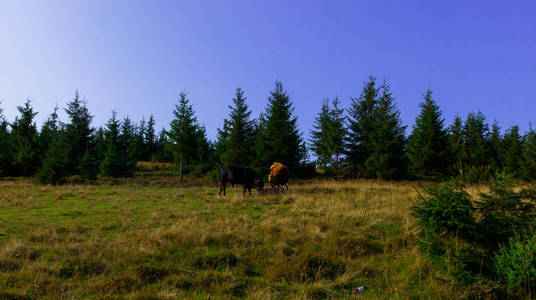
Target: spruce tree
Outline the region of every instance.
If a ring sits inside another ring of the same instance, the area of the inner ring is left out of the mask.
[[[42,160],[42,164],[35,174],[36,181],[43,184],[55,184],[62,183],[68,174],[68,171],[66,163],[67,159],[67,153],[64,141],[62,138],[62,131],[59,124],[57,112],[57,106],[42,127],[40,137],[41,146],[44,154]]]
[[[366,171],[365,162],[372,152],[372,135],[377,129],[376,112],[378,104],[378,90],[376,86],[376,78],[370,77],[368,81],[364,83],[363,90],[358,98],[351,98],[351,105],[347,112],[348,114],[348,134],[346,142],[347,153],[346,153],[347,165],[353,176],[368,177],[374,176]]]
[[[444,121],[441,116],[441,112],[438,106],[432,97],[432,92],[429,88],[424,96],[424,102],[420,104],[421,111],[418,117],[412,133],[409,138],[408,151],[408,156],[410,163],[409,171],[412,175],[421,176],[430,176],[434,177],[441,176],[448,174],[448,167],[450,163],[450,157],[447,132],[444,128]]]
[[[504,171],[506,174],[515,176],[519,177],[522,164],[521,158],[522,154],[522,138],[519,133],[519,126],[513,126],[505,133],[504,138]]]
[[[144,139],[145,150],[143,159],[147,161],[152,160],[154,154],[155,156],[156,152],[156,148],[155,121],[154,117],[151,113],[151,115],[147,123]]]
[[[229,119],[224,120],[223,128],[218,129],[218,141],[216,144],[220,162],[227,165],[241,165],[248,166],[252,163],[254,155],[255,131],[255,122],[250,118],[251,113],[246,102],[246,98],[241,88],[237,88],[233,101],[233,105],[228,107],[231,111],[229,115]]]
[[[93,116],[89,114],[85,100],[81,100],[77,89],[73,100],[67,104],[67,108],[65,110],[69,118],[69,122],[65,127],[65,143],[68,148],[68,157],[67,164],[71,174],[77,174],[81,160],[88,150],[92,147],[93,135],[94,130],[91,126]]]
[[[122,165],[121,177],[131,177],[134,173],[137,161],[136,158],[136,128],[129,117],[127,116],[121,124],[121,131],[119,137],[119,147],[120,157]]]
[[[288,166],[292,170],[297,170],[305,157],[305,146],[299,132],[297,125],[297,117],[293,116],[294,109],[288,95],[280,81],[275,81],[275,89],[271,93],[264,113],[260,116],[259,121],[258,132],[256,140],[256,165],[258,172],[267,173],[269,166],[276,161]]]
[[[332,156],[330,150],[330,133],[331,119],[329,107],[329,100],[325,99],[323,103],[320,111],[318,115],[315,119],[313,126],[314,129],[310,131],[311,138],[310,139],[310,148],[317,157],[316,163],[317,165],[326,168],[331,162]]]
[[[532,181],[536,180],[536,131],[531,126],[529,130],[525,135],[523,139],[522,162],[522,178],[526,180],[532,180]]]
[[[329,112],[329,116],[330,122],[328,127],[329,131],[328,139],[329,151],[332,156],[332,165],[338,170],[340,167],[340,162],[345,150],[345,139],[347,134],[345,118],[344,113],[344,109],[339,108],[339,100],[336,96],[332,103],[332,108]]]
[[[179,102],[175,107],[173,113],[175,117],[170,124],[170,129],[167,133],[172,146],[173,158],[175,164],[179,172],[179,179],[182,183],[183,174],[185,170],[190,170],[198,159],[198,148],[199,133],[197,120],[192,106],[189,102],[186,92],[182,91],[179,95]]]
[[[364,84],[363,90],[359,98],[351,98],[352,104],[348,112],[349,128],[347,143],[347,155],[349,166],[354,175],[373,178],[392,179],[400,178],[406,174],[407,162],[405,156],[406,141],[404,132],[406,128],[401,124],[400,113],[396,107],[389,87],[386,83],[376,88],[376,78],[370,77],[369,81]]]
[[[472,182],[478,182],[487,179],[490,175],[489,165],[491,161],[489,142],[489,128],[485,121],[484,115],[480,112],[476,113],[470,113],[467,117],[464,127],[464,145],[465,167],[467,170],[467,179]]]
[[[145,138],[147,128],[146,126],[146,122],[144,118],[143,117],[138,126],[136,126],[134,135],[133,140],[133,144],[134,154],[136,161],[140,161],[145,160],[146,153],[144,152],[146,151]]]
[[[219,165],[220,164],[227,164],[227,159],[226,155],[229,151],[228,152],[229,146],[229,141],[231,133],[231,125],[228,119],[224,119],[222,128],[217,128],[217,136],[215,146],[215,150]]]
[[[17,175],[22,176],[32,176],[40,165],[39,149],[38,144],[38,135],[35,122],[33,120],[38,113],[33,111],[30,100],[28,99],[23,106],[18,106],[17,108],[21,116],[17,116],[12,126],[13,156],[13,162]]]
[[[105,134],[106,146],[107,146],[105,155],[103,160],[100,165],[100,174],[104,176],[115,177],[124,177],[125,163],[122,156],[122,151],[123,151],[120,139],[120,122],[117,118],[117,113],[112,111],[112,117],[108,121],[106,125],[107,128]]]
[[[501,134],[501,128],[496,120],[492,125],[490,134],[489,139],[489,144],[491,160],[490,165],[490,171],[494,173],[498,172],[503,169],[504,163],[504,147],[503,138]]]
[[[4,119],[3,111],[0,107],[0,177],[7,176],[11,174],[11,160],[12,162],[11,153],[12,155],[10,140],[10,134],[8,128],[8,122]]]
[[[457,115],[449,129],[449,142],[450,150],[452,153],[452,162],[453,160],[452,169],[452,173],[457,174],[464,174],[464,164],[465,156],[464,145],[463,122],[461,116]]]
[[[44,123],[39,134],[39,146],[42,154],[47,152],[52,141],[55,138],[59,135],[59,123],[57,111],[58,111],[58,107],[56,106],[53,112]]]
[[[400,117],[400,113],[394,103],[394,99],[391,94],[389,85],[385,83],[380,87],[377,114],[377,124],[379,125],[376,132],[374,132],[372,142],[372,152],[365,162],[368,174],[374,174],[374,177],[384,179],[399,179],[406,175],[407,169],[407,160],[405,155],[406,147],[405,126],[403,126]]]

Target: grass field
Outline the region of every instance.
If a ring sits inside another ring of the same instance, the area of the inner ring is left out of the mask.
[[[418,230],[409,210],[417,194],[416,183],[394,183],[375,181],[315,181],[292,185],[288,193],[281,196],[260,196],[254,191],[252,197],[243,198],[239,188],[229,189],[227,198],[218,198],[216,185],[183,187],[173,186],[174,178],[154,179],[154,182],[165,183],[152,185],[150,179],[122,181],[115,184],[46,186],[34,185],[29,179],[0,181],[0,298],[19,299],[36,299],[125,298],[129,299],[226,298],[272,299],[333,298],[384,299],[433,298],[459,298],[464,292],[443,280],[441,274],[419,254],[415,240]],[[354,295],[352,290],[361,285],[368,287],[363,294]]]

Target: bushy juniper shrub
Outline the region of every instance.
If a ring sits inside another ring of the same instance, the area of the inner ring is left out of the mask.
[[[490,192],[479,194],[479,199],[475,200],[466,192],[461,180],[455,180],[428,188],[411,210],[423,232],[418,242],[421,250],[436,264],[442,267],[458,283],[464,285],[485,285],[498,287],[498,292],[516,293],[522,295],[531,291],[526,288],[536,279],[536,274],[523,277],[518,273],[527,270],[519,265],[527,266],[532,263],[531,268],[536,270],[533,257],[528,261],[524,255],[536,248],[534,240],[522,240],[534,226],[536,217],[535,211],[536,193],[531,189],[516,190],[510,178],[504,175],[496,175],[490,182]],[[522,238],[510,241],[509,246],[501,246],[518,236]]]

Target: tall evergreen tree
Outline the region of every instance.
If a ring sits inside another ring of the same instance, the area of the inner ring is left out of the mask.
[[[101,175],[113,177],[130,177],[133,173],[133,169],[128,158],[128,144],[126,144],[127,136],[129,129],[129,124],[122,126],[121,122],[117,118],[116,112],[114,111],[111,118],[108,121],[106,125],[107,128],[105,133],[107,148],[104,160],[101,162],[100,167]]]
[[[156,153],[156,145],[155,124],[155,120],[153,115],[151,113],[151,115],[147,123],[144,139],[145,150],[143,159],[149,161],[147,160],[152,160],[153,155],[157,154]]]
[[[229,119],[224,120],[224,125],[219,136],[221,139],[219,142],[221,148],[220,157],[221,163],[235,165],[243,165],[248,166],[252,163],[254,155],[255,133],[255,126],[254,121],[250,119],[251,113],[247,105],[243,90],[241,88],[237,88],[233,102],[233,106],[229,106],[230,111]]]
[[[93,116],[89,114],[85,100],[81,100],[77,89],[73,100],[67,104],[67,108],[65,110],[69,118],[69,123],[65,125],[65,143],[68,147],[68,159],[67,164],[71,174],[77,174],[81,160],[81,159],[92,146],[94,128],[91,127]]]
[[[491,160],[490,165],[490,171],[497,172],[503,168],[504,164],[504,147],[503,138],[501,134],[501,128],[496,120],[492,125],[490,134],[489,139],[489,144]]]
[[[331,162],[332,155],[331,155],[329,146],[330,140],[329,138],[330,134],[331,119],[329,107],[329,100],[325,99],[323,103],[320,111],[318,115],[315,119],[313,126],[314,129],[310,131],[311,138],[310,139],[310,148],[317,157],[316,164],[322,167],[327,167]]]
[[[467,171],[467,177],[470,181],[474,182],[483,180],[490,176],[491,174],[489,167],[491,160],[489,144],[489,128],[485,121],[484,115],[480,112],[476,113],[470,113],[467,117],[464,127],[464,144],[465,168]]]
[[[522,178],[526,180],[532,180],[532,181],[536,180],[536,131],[530,126],[529,130],[524,136],[523,141],[522,164]]]
[[[121,124],[121,131],[119,137],[119,149],[123,166],[123,177],[131,177],[134,173],[137,161],[136,156],[136,127],[129,117],[127,116]]]
[[[57,184],[63,182],[68,174],[66,162],[67,160],[67,155],[65,141],[62,137],[62,133],[59,122],[57,112],[58,108],[56,106],[53,112],[49,117],[42,127],[40,135],[40,143],[44,154],[42,160],[42,165],[37,171],[35,175],[37,182],[45,184]]]
[[[449,129],[449,139],[450,151],[452,151],[452,158],[453,162],[452,169],[452,173],[464,173],[463,163],[465,159],[464,142],[463,123],[461,116],[457,115]]]
[[[424,96],[424,102],[420,104],[421,112],[417,118],[413,131],[409,138],[408,151],[408,157],[410,161],[410,170],[411,174],[419,176],[440,176],[448,174],[448,168],[451,156],[449,152],[447,131],[444,128],[444,121],[441,116],[441,112],[438,106],[432,97],[432,92],[429,88]]]
[[[56,106],[51,114],[48,118],[44,123],[39,134],[39,145],[41,153],[46,153],[53,139],[59,135],[60,126],[57,112],[59,108]]]
[[[374,133],[372,141],[373,151],[370,157],[365,161],[365,165],[369,173],[374,173],[376,178],[389,179],[399,179],[406,175],[407,169],[407,162],[405,154],[406,148],[405,126],[403,126],[400,117],[400,113],[395,105],[389,85],[385,83],[380,87],[377,115],[378,125],[377,132]]]
[[[143,117],[138,126],[135,127],[135,131],[133,139],[133,150],[136,161],[140,161],[145,160],[146,155],[146,151],[145,138],[147,127],[146,122],[144,118]]]
[[[186,92],[182,91],[179,95],[179,102],[175,107],[173,112],[175,117],[170,124],[170,129],[167,133],[172,146],[174,161],[179,171],[179,179],[182,183],[183,173],[184,170],[190,170],[197,163],[199,163],[199,151],[200,147],[199,143],[202,138],[200,138],[201,132],[195,113],[192,106],[189,102]]]
[[[522,164],[521,158],[522,154],[522,138],[519,132],[519,126],[513,126],[505,133],[504,140],[504,146],[505,144],[504,153],[504,173],[516,176],[521,176],[520,172]]]
[[[401,125],[400,114],[394,103],[394,99],[387,84],[377,87],[375,78],[371,77],[364,84],[363,90],[359,98],[351,98],[352,104],[348,111],[349,131],[347,142],[347,157],[350,169],[354,175],[368,177],[388,179],[399,178],[405,174],[407,167],[407,163],[404,155],[406,142],[404,133],[405,127]]]
[[[3,111],[0,107],[0,177],[6,176],[11,174],[11,170],[12,152],[10,141],[10,135],[8,127],[8,122],[4,119]]]
[[[347,110],[348,116],[348,125],[347,148],[346,159],[347,157],[347,164],[353,176],[372,176],[369,174],[365,173],[365,162],[372,152],[372,139],[371,135],[375,131],[377,126],[375,118],[378,103],[378,90],[376,86],[376,78],[370,77],[368,81],[364,83],[363,89],[360,96],[356,98],[351,97],[351,107]]]
[[[267,172],[270,165],[276,161],[284,164],[292,170],[297,170],[305,156],[305,146],[299,132],[297,125],[297,117],[293,116],[294,109],[288,95],[280,81],[275,81],[275,89],[271,93],[264,113],[260,116],[257,136],[256,141],[256,167],[259,172]]]
[[[336,98],[332,102],[332,108],[329,113],[330,118],[329,129],[330,135],[329,133],[328,140],[329,150],[332,156],[332,163],[335,169],[339,169],[341,160],[345,150],[345,139],[347,134],[345,118],[344,113],[344,109],[340,108],[339,105],[340,103],[338,97],[334,97]]]
[[[32,176],[40,165],[39,149],[38,144],[38,135],[34,118],[37,114],[31,106],[31,101],[28,99],[23,106],[18,106],[17,108],[21,116],[17,116],[12,126],[13,148],[13,162],[17,175],[26,176]]]
[[[317,165],[324,167],[333,167],[338,170],[340,166],[340,159],[344,152],[346,131],[345,125],[344,110],[339,107],[339,100],[336,96],[333,100],[330,107],[329,98],[324,101],[319,114],[314,123],[314,130],[310,130],[310,149],[317,155]]]

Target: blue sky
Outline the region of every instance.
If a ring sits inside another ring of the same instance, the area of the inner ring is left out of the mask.
[[[307,136],[324,98],[338,96],[346,108],[350,102],[349,97],[359,95],[363,83],[369,75],[388,79],[405,125],[413,126],[424,91],[431,88],[448,124],[458,112],[462,116],[481,109],[491,123],[495,118],[503,128],[518,124],[524,132],[530,122],[536,123],[536,2],[532,1],[237,1],[102,1],[98,0],[54,1],[2,0],[0,4],[0,98],[5,115],[11,120],[16,116],[16,109],[29,95],[38,113],[38,125],[51,113],[55,103],[63,108],[77,89],[86,98],[96,126],[103,125],[115,109],[122,118],[127,115],[137,121],[154,113],[159,128],[169,125],[172,118],[172,110],[182,89],[187,91],[201,123],[206,126],[209,138],[213,138],[229,111],[228,107],[237,87],[244,89],[254,116],[262,111],[276,79],[283,82],[294,104],[301,131]]]

